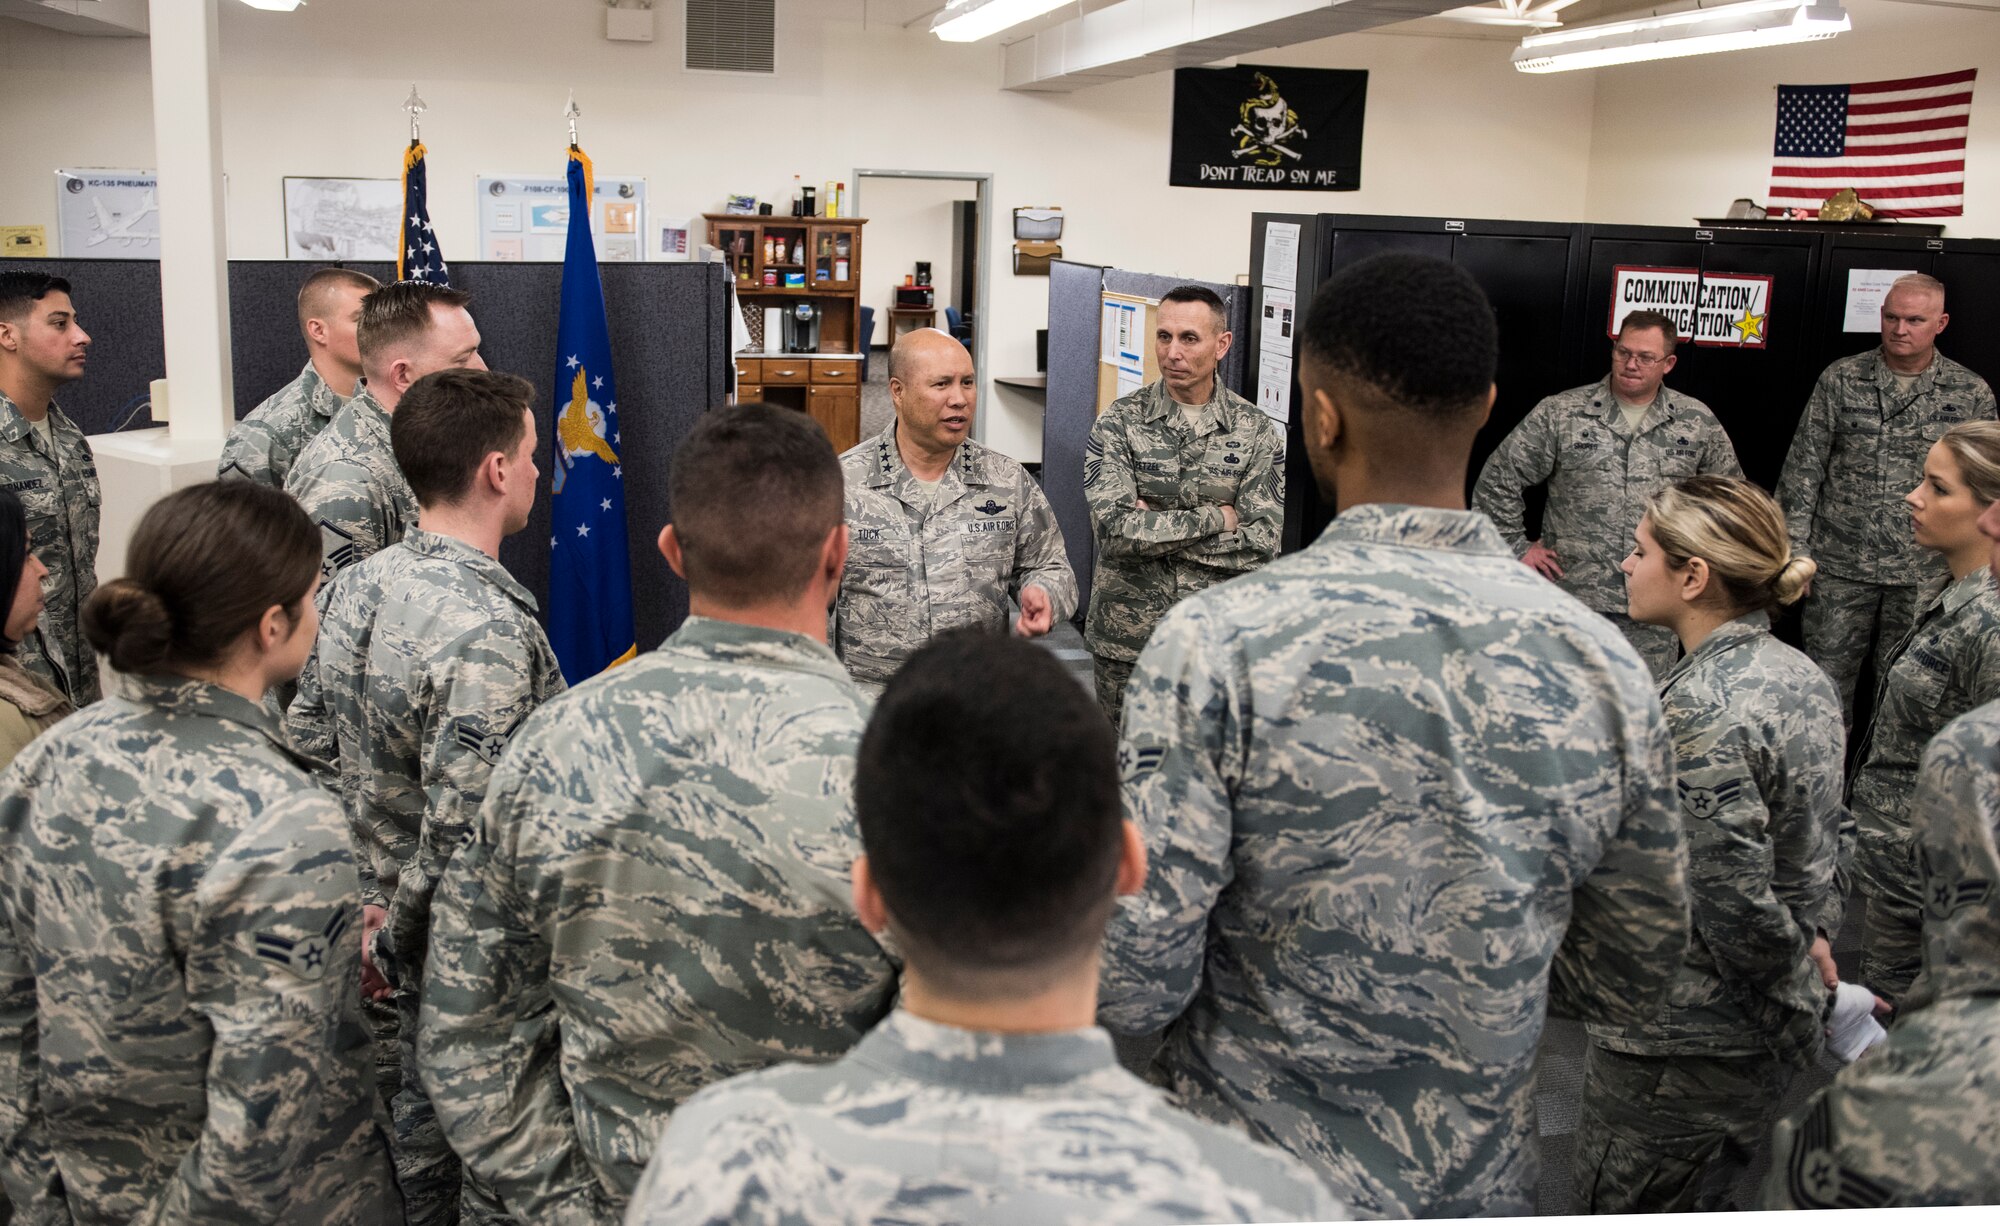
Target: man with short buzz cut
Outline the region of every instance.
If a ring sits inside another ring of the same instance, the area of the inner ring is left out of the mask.
[[[895,991],[895,964],[851,911],[846,874],[858,849],[850,786],[866,703],[824,641],[846,551],[840,465],[821,427],[797,411],[753,403],[706,413],[676,451],[668,481],[673,520],[660,534],[661,554],[688,583],[689,617],[663,644],[545,704],[514,736],[490,783],[474,834],[447,865],[435,898],[417,1053],[420,1072],[450,1146],[516,1221],[544,1226],[617,1224],[666,1117],[696,1090],[733,1074],[793,1060],[827,1061],[843,1053],[888,1010]]]
[[[496,559],[501,541],[528,524],[539,474],[532,384],[518,377],[474,369],[448,369],[419,378],[403,395],[390,427],[394,457],[421,510],[404,539],[339,574],[324,600],[318,642],[290,709],[287,729],[299,750],[336,766],[333,790],[341,796],[359,845],[364,905],[364,970],[374,994],[391,993],[396,1008],[400,1086],[392,1103],[396,1168],[410,1226],[458,1221],[461,1204],[461,1173],[419,1082],[413,1054],[432,897],[444,865],[469,834],[507,739],[532,711],[565,688],[557,659],[536,617],[536,600]],[[467,1217],[479,1221],[495,1209],[490,1196],[469,1180],[463,1189]]]
[[[257,481],[281,489],[296,459],[353,395],[362,373],[357,337],[363,299],[381,286],[374,278],[354,270],[330,267],[316,270],[301,287],[297,302],[298,321],[308,349],[308,362],[298,377],[271,395],[234,426],[218,464],[218,480],[235,477]]]
[[[1145,877],[1145,851],[1119,800],[1114,733],[1052,655],[1008,636],[959,629],[920,648],[889,684],[862,740],[854,792],[865,853],[853,865],[853,903],[864,924],[890,935],[906,957],[899,1007],[838,1062],[823,1066],[794,1065],[747,1074],[703,1091],[674,1114],[636,1196],[626,1226],[752,1221],[1093,1226],[1101,1222],[1323,1221],[1347,1216],[1302,1163],[1169,1107],[1163,1094],[1119,1067],[1109,1035],[1093,1026],[1101,937],[1116,894],[1131,894]]]
[[[834,611],[833,647],[856,681],[876,691],[917,647],[940,631],[965,626],[1005,630],[1010,596],[1020,605],[1014,632],[1029,637],[1044,635],[1076,610],[1077,586],[1052,509],[1039,486],[1017,462],[970,439],[978,385],[970,355],[958,340],[932,328],[899,337],[890,354],[889,385],[896,414],[885,431],[842,455],[851,552]]]
[[[1800,419],[1777,486],[1795,553],[1812,558],[1819,567],[1802,607],[1803,649],[1835,680],[1851,732],[1856,688],[1863,661],[1872,655],[1878,680],[1887,654],[1900,642],[1915,618],[1924,584],[1947,575],[1942,556],[1916,545],[1903,497],[1921,481],[1928,449],[1953,424],[1996,418],[1995,394],[1981,377],[1938,352],[1937,339],[1949,322],[1943,283],[1925,274],[1898,277],[1882,302],[1880,346],[1833,362],[1821,373]]]
[[[1671,629],[1638,623],[1629,617],[1621,562],[1630,551],[1646,500],[1669,484],[1699,474],[1742,477],[1742,470],[1728,435],[1705,403],[1665,387],[1664,380],[1676,365],[1677,328],[1671,319],[1654,311],[1632,311],[1621,320],[1607,379],[1544,398],[1502,442],[1483,466],[1473,497],[1475,508],[1490,517],[1523,562],[1613,622],[1641,654],[1657,680],[1679,659],[1680,646]],[[1547,482],[1542,538],[1530,542],[1525,531],[1524,489]]]
[[[26,513],[30,548],[49,571],[42,584],[46,604],[36,628],[18,647],[22,664],[63,693],[78,709],[98,699],[100,691],[97,658],[81,636],[78,619],[84,602],[95,589],[101,490],[91,447],[80,428],[53,402],[58,388],[83,376],[91,338],[78,322],[69,281],[35,272],[0,272],[0,487],[18,494]]]
[[[1648,670],[1614,627],[1520,565],[1490,521],[1463,503],[1471,446],[1492,405],[1499,339],[1490,303],[1465,271],[1433,257],[1390,253],[1347,266],[1323,286],[1303,326],[1301,434],[1317,485],[1339,514],[1312,546],[1179,603],[1156,627],[1128,686],[1121,747],[1126,807],[1143,834],[1154,870],[1147,888],[1114,917],[1107,935],[1101,1021],[1124,1034],[1167,1032],[1154,1066],[1181,1103],[1305,1158],[1362,1217],[1526,1216],[1536,1205],[1534,1066],[1546,1012],[1617,1023],[1646,1021],[1660,1004],[1689,938],[1685,859],[1668,734]]]
[[[1268,562],[1278,551],[1284,508],[1283,441],[1278,427],[1265,414],[1221,384],[1217,371],[1233,340],[1222,299],[1206,287],[1189,285],[1166,292],[1158,306],[1155,351],[1163,378],[1115,401],[1096,419],[1085,448],[1084,487],[1096,536],[1097,558],[1085,628],[1100,704],[1115,727],[1132,667],[1158,619],[1180,599]]]
[[[418,515],[417,502],[395,461],[390,439],[390,420],[404,392],[423,375],[450,368],[486,369],[479,352],[480,336],[467,308],[471,296],[461,291],[420,281],[400,281],[365,296],[356,338],[364,377],[354,395],[296,460],[285,486],[319,526],[323,540],[323,574],[328,582],[342,570],[399,541]]]

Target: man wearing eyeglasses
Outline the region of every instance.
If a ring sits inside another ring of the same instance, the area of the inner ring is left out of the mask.
[[[1611,371],[1605,380],[1550,396],[1539,403],[1488,459],[1474,488],[1474,506],[1491,518],[1522,561],[1616,624],[1659,679],[1677,659],[1680,647],[1672,631],[1630,620],[1620,562],[1629,551],[1646,499],[1665,486],[1700,473],[1742,477],[1738,456],[1721,425],[1704,403],[1663,386],[1674,365],[1677,334],[1673,321],[1654,311],[1632,311],[1625,316],[1613,346]],[[1542,537],[1531,541],[1525,532],[1523,491],[1545,481],[1548,489]]]

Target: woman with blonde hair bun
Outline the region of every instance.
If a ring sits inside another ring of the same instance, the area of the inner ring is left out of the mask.
[[[1947,722],[2000,696],[2000,593],[1989,565],[1991,545],[1979,528],[1980,517],[2000,498],[2000,423],[1985,420],[1952,426],[1929,448],[1921,483],[1907,495],[1915,542],[1940,554],[1949,571],[1921,594],[1916,619],[1900,644],[1885,657],[1872,715],[1863,736],[1850,801],[1855,827],[1852,857],[1854,876],[1866,906],[1860,978],[1879,994],[1897,1001],[1907,992],[1921,966],[1923,917],[1922,876],[1913,848],[1909,812],[1923,750]]]
[[[1807,656],[1771,635],[1769,611],[1799,599],[1814,573],[1814,562],[1793,556],[1781,511],[1769,494],[1741,479],[1702,475],[1669,487],[1650,498],[1624,563],[1630,618],[1674,631],[1686,653],[1660,683],[1663,709],[1674,744],[1695,932],[1661,1013],[1643,1024],[1592,1025],[1575,1153],[1573,1212],[1619,1213],[1724,1209],[1795,1068],[1811,1067],[1821,1051],[1827,996],[1837,980],[1822,934],[1839,926],[1834,884],[1842,809],[1844,733],[1840,701],[1832,681]]]

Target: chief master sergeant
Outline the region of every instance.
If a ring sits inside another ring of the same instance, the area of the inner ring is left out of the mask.
[[[1216,371],[1232,342],[1223,301],[1212,290],[1181,285],[1161,297],[1154,347],[1163,378],[1117,400],[1098,417],[1085,448],[1084,487],[1096,539],[1098,560],[1085,627],[1100,705],[1116,726],[1133,663],[1160,617],[1180,599],[1268,562],[1278,551],[1284,504],[1283,441],[1278,427],[1254,406],[1222,385]]]
[[[842,455],[850,551],[833,612],[832,644],[854,680],[876,693],[916,649],[940,631],[967,625],[1004,631],[1010,594],[1021,606],[1015,633],[1038,637],[1075,612],[1078,589],[1052,509],[1038,485],[1017,462],[968,439],[975,412],[976,382],[971,357],[959,340],[928,328],[902,336],[890,353],[889,382],[896,415],[888,428]]]
[[[1996,419],[1995,394],[1979,376],[1936,351],[1936,338],[1947,326],[1944,285],[1932,277],[1917,274],[1897,278],[1882,302],[1880,347],[1835,361],[1820,375],[1796,430],[1777,488],[1796,553],[1813,558],[1819,568],[1803,605],[1803,645],[1806,653],[1834,679],[1852,732],[1855,691],[1863,659],[1873,652],[1879,679],[1886,654],[1899,644],[1915,618],[1923,585],[1947,574],[1936,554],[1916,544],[1903,497],[1923,480],[1923,463],[1932,444],[1960,422]]]
[[[1654,311],[1632,311],[1624,317],[1612,349],[1612,368],[1605,380],[1547,397],[1509,434],[1484,465],[1474,492],[1474,507],[1494,521],[1522,561],[1613,622],[1639,652],[1656,679],[1662,678],[1679,656],[1679,643],[1670,629],[1636,622],[1629,618],[1622,564],[1648,498],[1674,482],[1700,474],[1742,477],[1742,470],[1727,434],[1704,403],[1664,387],[1664,378],[1676,366],[1677,329],[1670,319]],[[1523,489],[1547,481],[1543,538],[1530,543],[1525,532]]]

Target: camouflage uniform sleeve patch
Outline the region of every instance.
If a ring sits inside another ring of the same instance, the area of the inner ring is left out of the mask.
[[[1839,1163],[1829,1098],[1823,1093],[1802,1122],[1786,1173],[1787,1190],[1794,1204],[1806,1208],[1827,1209],[1831,1208],[1854,1209],[1880,1208],[1892,1203],[1892,1190],[1879,1182],[1843,1168]]]
[[[452,736],[455,743],[474,754],[489,766],[496,766],[510,739],[506,734],[492,732],[481,721],[471,718],[461,717],[454,720],[452,726]]]
[[[343,906],[336,910],[319,932],[296,941],[275,932],[266,931],[256,933],[253,940],[253,951],[257,957],[284,968],[307,981],[316,981],[323,977],[331,952],[351,924],[350,909]]]
[[[1741,797],[1743,789],[1742,781],[1726,782],[1715,788],[1701,787],[1690,787],[1683,779],[1677,782],[1682,811],[1688,816],[1697,820],[1706,820]]]

